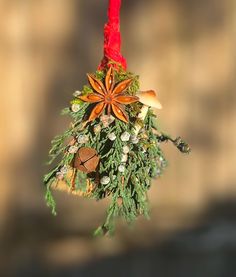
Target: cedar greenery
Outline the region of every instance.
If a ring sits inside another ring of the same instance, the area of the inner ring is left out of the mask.
[[[63,115],[68,115],[72,117],[73,121],[69,129],[65,131],[62,135],[56,136],[52,141],[52,145],[49,155],[49,160],[48,164],[52,164],[58,157],[62,157],[60,161],[49,173],[44,176],[44,183],[46,188],[45,197],[48,206],[52,208],[52,213],[56,216],[56,203],[52,194],[53,184],[58,183],[57,174],[63,166],[71,168],[75,154],[68,152],[69,145],[67,140],[76,139],[81,135],[89,137],[87,142],[81,144],[75,143],[78,148],[83,147],[89,147],[95,149],[98,153],[100,157],[100,161],[97,172],[86,174],[78,170],[75,171],[75,190],[79,192],[86,197],[99,200],[109,196],[111,200],[110,205],[107,210],[107,215],[103,224],[97,228],[94,235],[103,235],[107,233],[111,234],[114,230],[115,223],[114,219],[118,217],[122,217],[129,223],[133,222],[139,215],[143,215],[148,218],[149,210],[147,192],[151,185],[151,180],[160,176],[167,164],[166,160],[160,147],[161,142],[171,141],[182,153],[189,153],[190,149],[188,145],[180,138],[174,139],[167,135],[162,133],[157,126],[157,119],[150,107],[144,120],[137,119],[143,105],[139,102],[126,106],[126,111],[129,116],[129,124],[125,123],[115,118],[113,122],[107,127],[103,126],[100,117],[85,125],[84,123],[90,108],[88,103],[82,101],[75,97],[70,103],[79,105],[79,110],[74,112],[69,108],[65,108],[62,112]],[[134,96],[139,90],[139,78],[131,73],[120,70],[116,75],[116,81],[119,82],[133,77],[133,82],[126,92]],[[134,136],[134,131],[137,124],[141,127],[138,136],[138,142],[133,143],[132,140],[126,141],[122,141],[121,136],[125,131]],[[128,145],[129,149],[128,158],[126,162],[122,162],[123,147]],[[72,182],[71,178],[64,174],[63,179],[69,190],[72,186]],[[97,71],[95,75],[97,79],[104,80],[106,71]],[[91,86],[87,85],[83,87],[82,94],[87,94],[92,92]],[[103,184],[99,181],[105,176],[109,177],[110,182]],[[87,191],[87,181],[94,185],[91,191]],[[116,139],[113,141],[108,138],[111,133],[115,133]],[[101,126],[101,131],[95,132],[95,126]],[[120,165],[124,164],[123,170],[119,170]]]

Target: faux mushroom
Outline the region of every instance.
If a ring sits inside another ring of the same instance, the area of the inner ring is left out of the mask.
[[[137,96],[139,97],[139,102],[140,102],[146,106],[147,106],[158,109],[162,109],[162,106],[159,100],[158,100],[156,92],[152,90],[147,90],[149,91],[144,91],[138,92]]]
[[[158,100],[156,92],[152,90],[147,90],[149,91],[141,91],[137,93],[137,95],[139,98],[139,103],[140,101],[143,105],[141,111],[138,116],[139,120],[144,120],[147,114],[149,107],[151,107],[157,109],[162,109],[162,106],[159,100]],[[138,124],[138,120],[137,123],[135,125],[135,134],[136,136],[139,132],[141,128],[142,127]]]

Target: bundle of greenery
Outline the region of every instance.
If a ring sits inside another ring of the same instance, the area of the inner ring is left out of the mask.
[[[104,222],[96,230],[95,234],[103,234],[114,232],[114,219],[119,216],[123,217],[127,222],[132,222],[140,215],[148,216],[149,210],[147,192],[151,185],[151,180],[160,176],[167,164],[166,160],[160,147],[161,143],[169,140],[173,142],[181,152],[186,153],[190,151],[188,145],[179,138],[173,139],[159,130],[156,117],[152,108],[160,109],[161,105],[154,90],[140,91],[139,86],[138,76],[117,68],[114,64],[110,63],[107,69],[98,71],[94,74],[88,74],[88,84],[80,91],[76,91],[70,107],[63,110],[63,114],[69,115],[74,119],[69,129],[52,141],[49,164],[53,163],[57,157],[61,156],[60,162],[44,177],[46,192],[45,196],[47,203],[52,209],[53,214],[56,214],[56,204],[51,191],[55,189],[98,200],[110,196],[111,203],[107,210],[107,216]]]

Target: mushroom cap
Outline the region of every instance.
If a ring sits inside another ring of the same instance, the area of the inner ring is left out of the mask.
[[[137,95],[139,98],[139,102],[140,102],[145,105],[148,106],[158,109],[162,109],[162,106],[159,100],[158,100],[156,92],[152,90],[147,90],[149,91],[141,91],[137,93]]]

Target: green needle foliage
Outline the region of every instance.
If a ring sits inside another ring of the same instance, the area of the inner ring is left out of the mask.
[[[181,138],[173,139],[169,136],[161,132],[157,126],[157,118],[150,107],[144,120],[137,119],[143,105],[138,102],[126,106],[125,109],[129,116],[129,124],[125,123],[114,117],[108,124],[103,121],[101,116],[88,124],[84,124],[89,112],[91,111],[89,103],[83,102],[76,97],[71,102],[71,107],[64,109],[62,114],[72,116],[73,122],[69,129],[65,131],[62,135],[56,136],[52,141],[52,145],[49,155],[49,164],[52,164],[58,156],[61,158],[59,163],[47,174],[43,177],[46,190],[45,197],[47,204],[51,208],[54,215],[56,214],[56,203],[52,195],[53,185],[57,183],[59,178],[63,180],[69,190],[73,187],[75,191],[86,197],[99,200],[109,196],[111,200],[110,205],[107,210],[107,215],[103,224],[96,229],[95,235],[113,234],[115,223],[115,218],[120,217],[124,218],[127,223],[133,222],[139,215],[143,215],[148,218],[149,214],[149,209],[147,192],[151,185],[151,180],[160,176],[167,164],[166,160],[160,147],[161,142],[171,141],[182,153],[190,153],[190,148]],[[73,163],[76,153],[71,153],[70,149],[71,145],[67,142],[72,139],[74,140],[73,147],[79,149],[82,147],[87,147],[95,149],[99,155],[100,161],[96,171],[88,174],[82,172],[74,169],[74,185],[71,176],[68,176],[67,171],[73,168]],[[135,95],[139,90],[139,84],[138,77],[128,72],[120,71],[116,76],[116,83],[130,78],[134,79],[127,91],[128,94]],[[104,81],[106,71],[97,71],[95,74],[96,78]],[[88,94],[94,92],[89,85],[83,87],[82,94]],[[135,126],[140,125],[140,130],[137,136],[135,133]],[[92,186],[92,190],[88,192],[87,189],[88,180]]]

